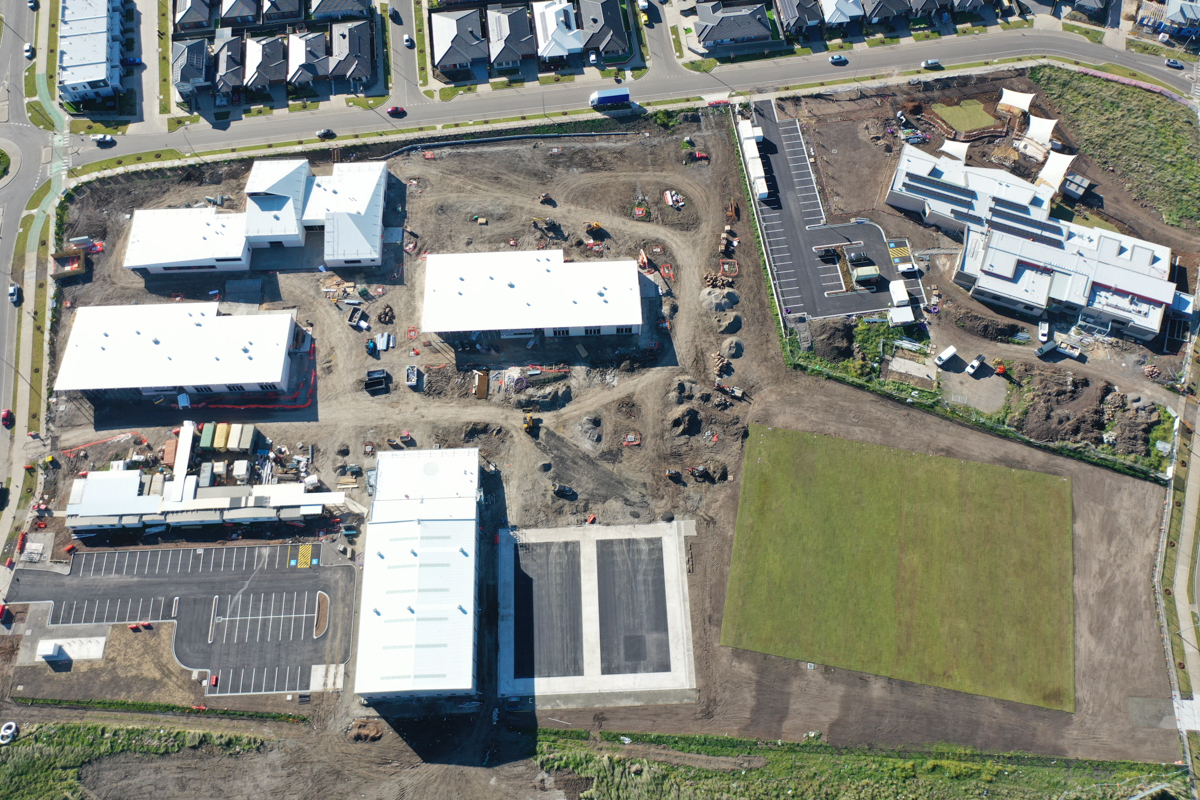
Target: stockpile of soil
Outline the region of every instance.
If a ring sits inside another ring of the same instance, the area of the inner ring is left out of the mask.
[[[1055,372],[1036,371],[1032,373],[1024,392],[1033,397],[1028,410],[1018,424],[1017,429],[1036,441],[1051,442],[1068,441],[1078,443],[1102,444],[1105,426],[1103,403],[1107,395],[1114,390],[1108,381],[1093,383],[1086,378]]]
[[[817,320],[810,324],[809,328],[813,343],[813,350],[816,355],[828,361],[841,361],[851,358],[853,354],[854,326],[848,319],[823,319]]]
[[[957,326],[979,337],[1001,342],[1006,342],[1023,329],[1021,325],[1004,319],[989,317],[952,304],[947,307],[946,312]]]
[[[1149,453],[1149,433],[1160,421],[1160,414],[1152,406],[1150,411],[1130,409],[1118,413],[1111,428],[1104,439],[1121,455],[1145,455]]]

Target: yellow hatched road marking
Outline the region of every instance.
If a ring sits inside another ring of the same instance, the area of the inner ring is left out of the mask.
[[[298,568],[309,568],[311,564],[311,557],[312,545],[307,544],[299,546]]]

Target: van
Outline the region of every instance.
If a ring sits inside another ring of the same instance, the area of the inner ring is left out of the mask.
[[[941,67],[940,61],[937,59],[928,59],[921,62],[922,69],[940,69]]]
[[[954,346],[950,346],[940,353],[935,360],[935,364],[940,367],[945,364],[956,356],[956,349]]]
[[[857,264],[870,263],[870,259],[865,251],[852,250],[854,251],[846,251],[846,257],[849,264]]]
[[[898,307],[905,307],[911,305],[911,299],[903,280],[894,280],[889,283],[889,290],[893,306]]]

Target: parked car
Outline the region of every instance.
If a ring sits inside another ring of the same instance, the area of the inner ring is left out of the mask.
[[[406,113],[404,107],[394,106],[386,109],[387,114],[392,117],[403,117]]]
[[[598,60],[597,54],[594,50],[589,53],[588,60],[589,64],[593,66],[597,66]]]
[[[20,287],[15,283],[10,283],[8,291],[8,298],[13,305],[20,305],[21,292]]]
[[[29,9],[36,11],[38,7],[38,0],[28,0],[27,3]]]
[[[336,134],[330,129],[321,129],[316,132],[315,136],[319,139],[335,138]]]
[[[985,363],[986,359],[984,355],[980,354],[967,366],[966,371],[967,374],[973,376],[980,367]]]
[[[410,35],[404,33],[403,39],[403,43],[405,47],[410,49],[414,47],[414,42]]]
[[[95,134],[90,137],[93,142],[102,147],[115,144],[115,140],[112,135],[104,134]]]
[[[26,58],[31,60],[35,58],[35,49],[33,45],[27,42],[24,46],[24,54]]]
[[[649,6],[648,0],[637,0],[637,3],[639,10],[644,11],[648,10]]]
[[[842,66],[848,64],[848,59],[844,55],[838,54],[834,54],[829,57],[829,64],[837,66]]]
[[[935,364],[940,367],[955,357],[957,353],[955,346],[950,346],[937,356],[935,360]]]
[[[1183,70],[1185,65],[1180,61],[1175,59],[1165,59],[1164,65],[1169,68]]]
[[[13,425],[15,420],[12,410],[7,408],[0,412],[0,425],[6,428],[11,428]]]
[[[928,59],[921,62],[922,69],[940,69],[941,67],[940,61],[937,59]]]
[[[647,26],[651,23],[646,13],[641,13],[640,15],[642,23]]]
[[[1040,342],[1047,342],[1050,335],[1050,326],[1048,320],[1043,319],[1039,321],[1038,328],[1038,338]]]
[[[125,67],[129,67],[142,65],[145,62],[139,57],[129,57],[121,59],[120,64]]]

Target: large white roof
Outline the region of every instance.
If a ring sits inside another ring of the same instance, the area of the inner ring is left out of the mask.
[[[366,537],[354,692],[362,697],[406,693],[469,693],[475,690],[476,576],[477,566],[476,501],[479,467],[477,448],[386,452],[379,454],[376,490]]]
[[[143,209],[134,211],[129,238],[124,257],[124,267],[132,269],[226,258],[242,258],[246,248],[246,215],[242,213],[219,213],[214,207],[193,209]]]
[[[1034,94],[1017,92],[1013,90],[1005,88],[1002,92],[998,105],[1003,106],[1010,106],[1025,112],[1029,112],[1030,104],[1034,98]]]
[[[283,379],[291,334],[292,319],[289,314],[217,315],[218,302],[86,307],[76,310],[55,385],[55,391],[78,391],[125,388],[273,383]]]
[[[450,254],[430,254],[426,261],[422,331],[439,332],[593,326],[639,326],[642,321],[639,275],[635,261],[591,261],[565,264],[561,250]]]
[[[382,161],[334,164],[332,175],[310,178],[305,188],[302,217],[305,224],[314,225],[324,222],[327,214],[340,212],[365,216],[377,220],[381,224],[387,172],[386,163]]]
[[[59,24],[58,55],[59,68],[57,80],[60,85],[71,85],[106,79],[109,73],[111,49],[108,32],[111,21],[107,0],[67,0],[62,3]]]

